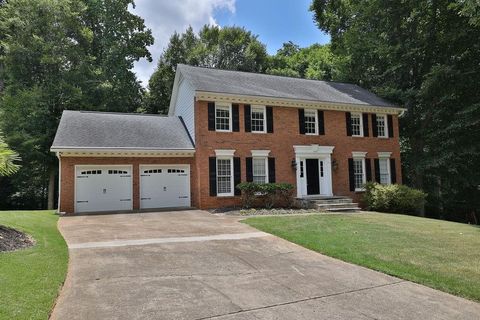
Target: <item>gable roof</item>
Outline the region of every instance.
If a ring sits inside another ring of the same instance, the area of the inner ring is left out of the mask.
[[[196,91],[240,95],[301,100],[316,102],[323,102],[337,104],[349,104],[353,105],[398,108],[399,107],[354,84],[305,79],[248,72],[234,71],[192,66],[181,64],[177,64],[177,73],[180,72],[184,78],[192,84]]]
[[[192,141],[180,117],[168,117],[157,115],[79,111],[69,111],[65,110],[62,115],[51,150],[54,151],[68,149],[106,149],[153,150],[194,150]]]

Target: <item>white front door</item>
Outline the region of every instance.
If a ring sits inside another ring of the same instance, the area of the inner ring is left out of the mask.
[[[140,208],[144,209],[151,208],[182,207],[190,207],[190,167],[187,165],[140,165]]]
[[[131,166],[119,166],[115,165],[109,166],[84,165],[75,167],[75,212],[121,211],[129,210],[133,210],[132,191],[132,170]]]

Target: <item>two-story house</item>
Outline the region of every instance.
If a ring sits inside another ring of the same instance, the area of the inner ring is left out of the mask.
[[[243,181],[251,181],[259,183],[286,182],[293,184],[297,198],[321,196],[347,196],[359,201],[365,182],[401,183],[401,176],[398,117],[404,110],[355,85],[242,72],[178,65],[168,116],[69,111],[64,111],[52,149],[59,157],[59,211],[64,212],[116,211],[176,207],[214,208],[240,205],[240,192],[234,186]]]

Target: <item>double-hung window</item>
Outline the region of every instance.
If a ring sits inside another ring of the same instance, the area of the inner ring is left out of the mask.
[[[225,104],[218,104],[218,102],[215,106],[215,127],[216,131],[227,132],[231,132],[232,130],[232,114],[231,105]]]
[[[390,176],[389,163],[389,159],[387,158],[383,158],[379,159],[379,165],[380,183],[383,184],[390,184]]]
[[[317,134],[318,120],[317,116],[317,112],[318,111],[314,110],[305,109],[304,113],[305,133],[305,134],[310,135],[315,135]]]
[[[262,184],[264,183],[268,183],[268,158],[264,157],[256,157],[252,159],[253,182],[256,183]]]
[[[376,117],[377,135],[379,137],[381,137],[386,138],[388,133],[387,126],[387,116],[385,115],[381,115],[377,114]]]
[[[251,109],[251,132],[264,133],[266,132],[266,110],[265,106],[252,106]]]
[[[366,167],[365,160],[366,152],[352,152],[353,160],[353,171],[354,187],[355,191],[364,191],[364,186],[366,182]]]
[[[217,159],[217,196],[233,196],[234,192],[233,183],[233,157],[221,157]]]
[[[351,113],[351,128],[352,136],[362,137],[363,135],[363,123],[362,114],[360,113]]]

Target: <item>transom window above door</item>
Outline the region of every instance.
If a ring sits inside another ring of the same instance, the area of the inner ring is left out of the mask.
[[[317,116],[317,110],[311,110],[305,109],[304,113],[305,133],[305,134],[309,134],[313,135],[317,134],[317,130],[318,124],[317,126],[318,121]]]
[[[362,114],[360,113],[352,113],[351,116],[351,128],[352,136],[356,136],[360,137],[363,136],[363,131]]]
[[[232,123],[231,111],[231,107],[230,105],[226,105],[216,104],[215,107],[215,127],[216,131],[230,132],[231,131]]]
[[[251,109],[251,132],[265,133],[266,132],[265,127],[266,111],[265,106],[252,106]]]

